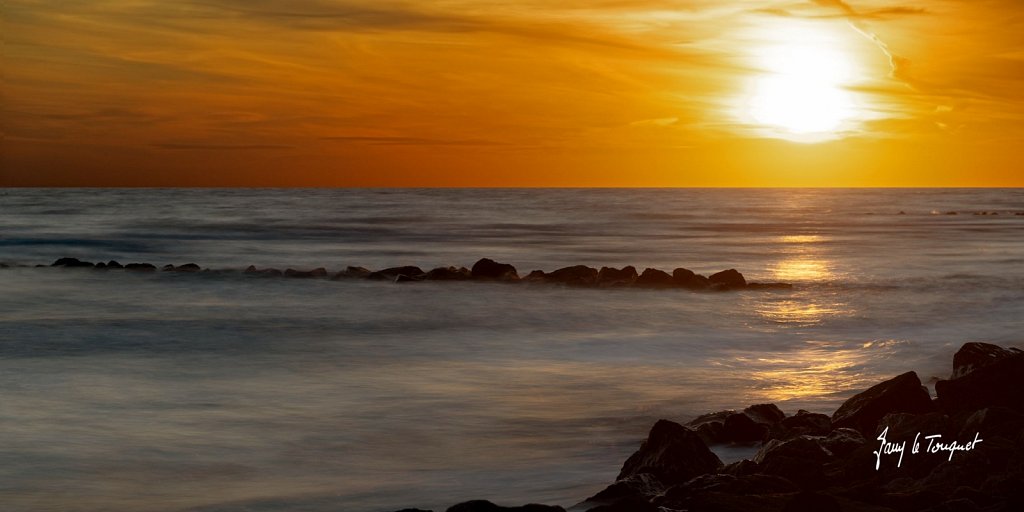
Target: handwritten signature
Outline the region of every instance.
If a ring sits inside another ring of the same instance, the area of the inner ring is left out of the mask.
[[[948,461],[952,460],[954,454],[958,451],[971,451],[984,440],[980,438],[980,433],[976,433],[973,441],[962,443],[956,441],[942,442],[942,434],[927,435],[922,438],[928,442],[924,453],[935,454],[942,452],[948,452]],[[907,441],[897,442],[891,442],[887,440],[889,428],[888,425],[876,439],[880,442],[879,450],[873,452],[876,456],[876,470],[879,469],[883,455],[889,455],[900,454],[897,463],[897,468],[901,466],[907,447]],[[911,446],[910,454],[918,454],[921,450],[921,433],[917,432]]]

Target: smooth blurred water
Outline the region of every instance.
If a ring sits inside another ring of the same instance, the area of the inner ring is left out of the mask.
[[[439,509],[466,499],[483,498],[508,504],[543,502],[570,505],[608,484],[657,417],[685,421],[700,413],[772,400],[791,413],[800,407],[830,413],[849,393],[911,368],[927,379],[948,374],[951,355],[966,340],[1020,345],[1024,312],[1024,215],[1024,190],[0,190],[0,263],[32,265],[65,256],[240,269],[252,264],[282,268],[470,265],[482,256],[512,263],[523,273],[573,264],[692,269],[706,274],[734,266],[752,280],[795,282],[793,291],[724,293],[431,282],[396,285],[385,282],[270,279],[231,274],[134,273],[23,267],[0,269],[0,501],[14,511],[387,511],[409,506]]]

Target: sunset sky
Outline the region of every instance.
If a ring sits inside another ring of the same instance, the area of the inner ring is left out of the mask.
[[[1024,186],[1024,5],[1019,0],[683,1],[653,0],[440,0],[417,2],[378,0],[66,0],[7,0],[3,9],[3,131],[0,185],[123,186]]]

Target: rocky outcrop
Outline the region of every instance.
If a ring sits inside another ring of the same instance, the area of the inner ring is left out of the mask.
[[[672,276],[661,270],[650,268],[646,268],[634,282],[634,286],[644,288],[669,288],[673,286]]]
[[[517,507],[507,507],[499,506],[489,501],[481,500],[476,500],[457,504],[447,509],[447,512],[566,512],[562,507],[536,504],[529,504]]]
[[[294,278],[322,278],[327,277],[328,274],[326,269],[322,267],[307,271],[302,271],[289,268],[284,271],[284,276]]]
[[[582,265],[577,265],[558,269],[544,275],[544,280],[551,283],[555,283],[573,286],[592,286],[597,284],[599,271],[596,269]]]
[[[1024,413],[1024,394],[1021,389],[1007,384],[1021,378],[1024,373],[1024,353],[1016,349],[1006,349],[993,345],[982,343],[967,343],[954,355],[954,369],[950,379],[936,382],[937,401],[941,409],[950,413],[970,411],[992,407],[1005,407]]]
[[[916,373],[911,371],[874,386],[858,394],[844,402],[831,418],[832,427],[849,427],[857,430],[866,436],[873,435],[879,422],[886,414],[899,412],[916,413],[932,412],[935,408],[927,390],[921,383]]]
[[[609,267],[602,267],[599,271],[597,277],[597,282],[598,286],[609,287],[617,287],[630,286],[634,283],[638,276],[636,269],[632,266],[627,266],[620,269]]]
[[[694,431],[677,423],[666,420],[659,420],[652,428],[647,438],[636,452],[625,461],[617,480],[648,474],[667,486],[677,484],[699,475],[716,471],[722,467],[722,462],[705,444]]]
[[[92,267],[95,265],[93,263],[79,260],[77,258],[65,257],[57,260],[50,266],[57,267]]]
[[[721,290],[729,290],[746,288],[747,284],[743,275],[734,269],[730,269],[710,275],[708,279],[711,285],[712,289]]]
[[[450,266],[448,267],[441,267],[433,269],[426,273],[425,278],[427,280],[454,281],[468,280],[472,278],[472,275],[470,270],[463,267],[458,267]]]
[[[499,263],[487,258],[483,258],[476,262],[471,269],[471,275],[473,279],[484,280],[513,281],[520,280],[515,267],[509,264]]]

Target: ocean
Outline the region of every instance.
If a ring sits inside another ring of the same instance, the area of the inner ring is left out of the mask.
[[[1024,323],[1024,190],[1014,189],[2,189],[0,198],[0,312],[0,502],[7,511],[322,511],[385,512],[407,507],[439,509],[477,497],[512,506],[532,501],[569,506],[608,485],[657,418],[684,422],[702,413],[772,401],[790,414],[801,408],[830,414],[849,394],[904,371],[915,369],[926,383],[948,375],[951,356],[967,340],[1021,346]],[[483,256],[515,265],[521,274],[571,265],[688,268],[705,275],[733,267],[753,281],[790,281],[792,290],[697,293],[681,290],[595,289],[471,282],[395,283],[359,280],[262,278],[233,273],[145,273],[33,267],[68,255],[90,261],[148,262],[240,271],[250,265],[284,269],[470,266]],[[743,455],[742,447],[716,447],[725,460]]]

